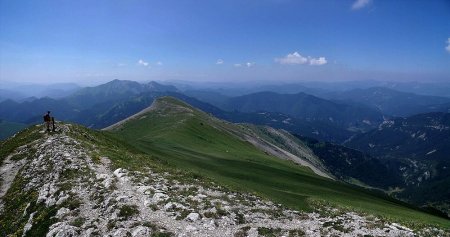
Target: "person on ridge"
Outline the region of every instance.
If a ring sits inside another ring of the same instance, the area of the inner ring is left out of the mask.
[[[46,116],[45,114],[43,118],[44,120],[45,125],[46,123],[47,132],[50,132],[50,126],[51,122],[50,111],[49,112],[48,110]]]

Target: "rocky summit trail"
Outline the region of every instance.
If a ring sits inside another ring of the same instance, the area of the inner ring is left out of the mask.
[[[291,210],[250,194],[233,192],[216,185],[203,185],[199,182],[190,182],[168,172],[159,172],[148,167],[137,170],[129,170],[115,166],[110,158],[103,156],[96,158],[90,157],[95,146],[89,147],[75,136],[75,126],[68,124],[60,125],[61,132],[47,135],[27,145],[18,148],[4,160],[0,170],[1,180],[0,199],[1,197],[0,215],[6,211],[5,202],[7,198],[15,198],[7,195],[16,179],[26,180],[22,192],[33,192],[37,195],[28,199],[22,216],[27,222],[16,231],[23,236],[36,229],[38,224],[42,222],[43,210],[51,209],[53,214],[46,218],[51,219],[45,236],[234,236],[412,236],[426,234],[445,235],[442,231],[430,228],[415,232],[396,223],[390,223],[371,216],[365,216],[351,212],[340,212],[336,209],[325,206],[315,212],[302,212]],[[28,154],[22,159],[13,159],[15,154]]]

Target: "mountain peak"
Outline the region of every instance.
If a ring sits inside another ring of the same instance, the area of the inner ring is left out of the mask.
[[[154,81],[150,81],[149,83],[145,84],[144,85],[145,88],[150,91],[171,92],[177,92],[178,90],[175,86],[171,85],[164,85]]]
[[[156,99],[154,103],[155,103],[159,106],[166,107],[175,107],[180,108],[182,107],[190,109],[194,109],[192,106],[174,97],[168,96],[164,96]]]
[[[168,96],[164,96],[156,99],[154,101],[150,106],[133,115],[114,124],[103,129],[104,130],[115,130],[121,128],[125,124],[131,121],[146,118],[149,113],[153,113],[162,116],[168,116],[178,114],[184,114],[191,115],[196,109],[184,102],[173,97]]]

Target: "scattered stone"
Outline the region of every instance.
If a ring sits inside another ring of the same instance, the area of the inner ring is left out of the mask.
[[[153,201],[157,203],[157,202],[166,200],[168,196],[162,193],[158,192],[154,194],[153,197]]]
[[[57,211],[56,218],[60,219],[64,217],[64,216],[70,212],[71,211],[67,208],[63,208],[65,207],[61,208]]]
[[[34,213],[31,213],[28,220],[23,229],[23,235],[21,236],[25,236],[27,232],[31,229],[33,225],[32,225],[34,214],[35,216],[36,212],[32,212]]]
[[[197,230],[198,229],[194,226],[190,225],[188,225],[185,230],[187,231],[185,232],[192,232]]]
[[[132,232],[132,237],[146,237],[150,236],[150,231],[148,227],[140,226],[136,227]]]
[[[191,221],[194,222],[200,219],[200,215],[197,213],[190,213],[186,218],[186,219]]]

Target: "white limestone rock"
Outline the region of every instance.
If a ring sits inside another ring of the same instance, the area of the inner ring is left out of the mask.
[[[194,222],[200,219],[200,215],[197,213],[190,213],[186,218],[186,220],[190,220],[190,221]]]

